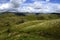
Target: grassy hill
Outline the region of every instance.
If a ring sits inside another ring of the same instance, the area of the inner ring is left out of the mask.
[[[35,14],[31,15],[21,16],[20,15],[18,16],[12,13],[3,13],[5,14],[0,14],[0,40],[60,40],[60,16],[55,14],[45,14],[33,15]]]

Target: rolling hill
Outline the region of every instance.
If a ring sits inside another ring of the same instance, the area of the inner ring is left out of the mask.
[[[37,16],[35,14],[34,17],[31,18],[31,16],[34,16],[32,15],[22,16],[18,16],[14,14],[9,14],[11,13],[7,14],[1,14],[0,17],[0,40],[60,40],[60,17],[58,15],[54,14],[43,14]],[[42,19],[43,16],[44,19]],[[38,19],[39,18],[41,19]]]

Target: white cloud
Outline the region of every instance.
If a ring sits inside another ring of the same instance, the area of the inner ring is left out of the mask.
[[[9,10],[10,12],[14,12],[12,11],[17,12],[39,12],[43,13],[41,12],[46,13],[59,12],[60,14],[60,4],[48,2],[45,1],[51,1],[49,0],[44,1],[40,0],[34,0],[34,2],[32,3],[23,3],[27,0],[10,0],[10,3],[7,3],[0,5],[0,11]]]
[[[44,1],[36,1],[33,3],[29,4],[26,6],[24,7],[26,8],[21,8],[19,9],[23,9],[21,10],[25,12],[25,11],[29,12],[27,9],[29,7],[31,8],[29,9],[31,13],[32,12],[40,12],[47,13],[58,12],[59,9],[60,11],[60,4],[52,3],[47,3]],[[24,9],[26,10],[22,10]]]
[[[18,7],[27,0],[10,0],[10,2],[13,6],[14,4],[14,7]]]
[[[22,12],[33,12],[34,9],[31,7],[25,6],[27,7],[19,8],[18,9],[18,13],[19,11]]]
[[[20,3],[21,4],[27,0],[10,0],[9,4],[8,2],[6,3],[0,4],[0,12],[3,11],[1,12],[5,11],[9,11],[7,10],[12,11],[16,11],[16,8],[20,7]]]
[[[1,4],[0,7],[0,12],[4,12],[12,8],[11,4],[9,3],[4,3],[6,4]]]
[[[27,4],[27,3],[22,7],[18,8],[19,11],[26,12],[41,12],[45,13],[49,12],[49,13],[57,11],[55,10],[59,8],[58,7],[59,4],[47,3],[44,1],[36,1],[32,4],[33,3]]]

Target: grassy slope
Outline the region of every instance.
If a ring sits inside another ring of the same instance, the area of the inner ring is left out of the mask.
[[[46,20],[34,20],[36,21],[31,21],[25,22],[21,24],[15,25],[12,27],[11,26],[11,31],[20,31],[21,29],[29,26],[35,25],[39,23],[41,23],[45,21],[48,21]],[[17,30],[15,30],[15,29],[16,29]]]
[[[7,15],[5,16],[3,15],[3,16],[0,16],[0,19],[2,19],[2,20],[0,20],[0,40],[60,40],[59,36],[60,37],[60,19],[52,19],[52,20],[35,20],[35,17],[34,20],[32,19],[31,21],[28,21],[20,24],[16,24],[16,22],[21,22],[19,21],[20,19],[19,19],[20,17],[18,16],[17,18],[15,15],[14,16],[11,16],[11,14],[9,15],[8,16]],[[9,22],[10,25],[8,26],[5,25],[6,22]],[[19,20],[17,21],[17,19]],[[29,18],[30,16],[28,17]],[[30,19],[27,19],[30,20]],[[10,16],[8,17],[8,16]],[[52,18],[50,17],[50,18]],[[7,17],[6,16],[7,16]],[[24,18],[24,17],[23,17]],[[39,17],[40,18],[40,17]],[[57,17],[58,18],[58,17]],[[4,21],[5,20],[5,21]],[[32,20],[33,20],[33,21]],[[3,25],[4,24],[4,25]]]
[[[16,39],[16,40],[60,40],[59,37],[60,37],[60,25],[59,24],[60,24],[60,19],[56,19],[56,20],[49,20],[47,21],[45,20],[45,21],[40,21],[39,23],[38,21],[32,21],[32,22],[29,21],[29,22],[25,22],[26,23],[20,24],[20,25],[16,25],[16,27],[14,26],[13,29],[10,30],[13,30],[13,33],[12,34],[14,33],[15,35],[12,35],[13,36],[7,39],[7,40],[10,39],[10,40],[15,40]],[[35,24],[35,23],[37,23]],[[17,28],[19,28],[17,29]],[[15,28],[15,29],[14,29]],[[16,30],[17,30],[17,31]],[[11,39],[12,38],[12,39]]]

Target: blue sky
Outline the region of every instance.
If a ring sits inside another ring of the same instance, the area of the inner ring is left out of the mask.
[[[50,2],[56,3],[60,3],[60,0],[50,0]],[[0,0],[0,3],[6,3],[10,1],[11,0]],[[27,3],[35,2],[31,0],[26,0]],[[42,0],[45,1],[47,0]]]
[[[6,12],[4,11],[15,12],[41,12],[46,13],[59,12],[60,14],[60,0],[0,0],[0,12]]]
[[[50,2],[56,3],[60,3],[60,0],[51,0]]]
[[[50,0],[50,2],[55,3],[60,3],[60,0]],[[34,2],[31,0],[27,0],[27,2]],[[45,1],[47,0],[42,0]]]
[[[60,0],[50,0],[50,2],[56,3],[60,3]],[[33,0],[26,0],[27,3],[34,2]],[[11,0],[6,0],[6,2],[10,1]],[[45,1],[47,0],[42,0]]]
[[[0,0],[0,3],[6,3],[10,1],[11,0]]]

